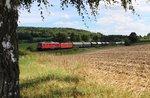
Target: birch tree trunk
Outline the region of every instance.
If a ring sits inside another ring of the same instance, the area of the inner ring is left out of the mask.
[[[19,75],[18,58],[18,45],[16,35],[17,23],[18,17],[17,2],[15,2],[19,0],[0,0],[0,98],[18,98],[20,97],[19,86]]]

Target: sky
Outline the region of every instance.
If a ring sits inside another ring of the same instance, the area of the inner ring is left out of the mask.
[[[20,9],[19,12],[19,21],[18,25],[20,26],[24,26],[28,27],[32,26],[33,27],[46,27],[50,28],[57,27],[72,28],[88,30],[92,32],[100,32],[105,35],[128,35],[132,32],[136,32],[137,35],[141,35],[143,36],[148,34],[149,32],[150,34],[150,2],[148,3],[144,2],[147,0],[138,0],[135,2],[133,2],[134,8],[136,9],[136,13],[134,14],[130,11],[125,11],[121,6],[117,4],[106,7],[105,6],[103,2],[101,3],[99,9],[99,13],[96,18],[96,21],[95,18],[92,16],[91,15],[89,20],[86,16],[85,14],[85,22],[83,22],[81,16],[80,16],[75,8],[70,6],[64,10],[63,11],[60,7],[59,0],[51,0],[51,3],[55,6],[43,10],[43,16],[45,17],[44,20],[42,20],[39,9],[36,3],[32,4],[31,11],[31,13],[30,13],[26,10]],[[87,11],[90,13],[90,10]],[[86,22],[86,26],[85,24]]]

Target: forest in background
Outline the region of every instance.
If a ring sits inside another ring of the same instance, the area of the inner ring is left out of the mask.
[[[80,42],[84,41],[85,42],[94,41],[99,42],[97,41],[111,42],[124,41],[129,36],[119,35],[106,35],[108,36],[101,34],[103,33],[97,32],[92,32],[85,30],[69,28],[50,28],[34,27],[18,27],[17,32],[19,43],[32,43],[45,41],[48,42],[54,41],[55,42]]]

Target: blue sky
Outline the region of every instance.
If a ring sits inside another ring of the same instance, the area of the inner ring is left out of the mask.
[[[31,13],[29,13],[25,10],[23,10],[21,9],[19,13],[19,26],[23,26],[42,27],[61,27],[74,28],[88,30],[94,32],[100,32],[106,35],[116,35],[120,34],[124,35],[128,35],[132,32],[136,32],[139,35],[148,35],[146,34],[150,32],[150,3],[142,2],[146,0],[139,0],[135,2],[133,2],[134,6],[136,9],[136,13],[137,13],[141,16],[137,16],[137,15],[132,13],[129,11],[125,12],[125,11],[121,6],[116,4],[108,7],[106,8],[104,5],[104,3],[102,3],[99,9],[99,16],[98,14],[96,21],[91,15],[91,19],[89,19],[85,18],[86,23],[89,28],[86,27],[82,21],[82,20],[81,16],[79,16],[75,8],[71,7],[67,8],[64,9],[66,10],[61,10],[59,2],[59,0],[51,0],[51,4],[52,2],[54,5],[54,7],[51,7],[46,10],[45,8],[44,11],[44,16],[45,18],[43,22],[42,19],[40,16],[40,11],[39,11],[36,3],[33,4],[31,9]]]

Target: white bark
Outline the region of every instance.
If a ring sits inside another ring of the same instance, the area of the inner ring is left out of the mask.
[[[6,0],[5,6],[9,9],[11,9],[11,7],[10,0]]]
[[[3,22],[0,22],[0,27],[1,27]]]

